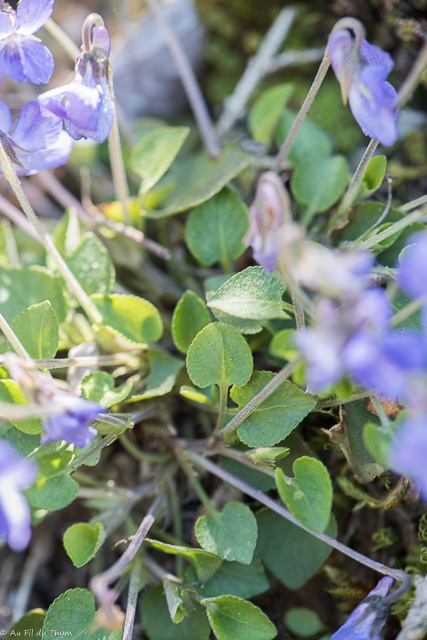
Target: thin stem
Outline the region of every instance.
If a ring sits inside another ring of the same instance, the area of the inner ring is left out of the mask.
[[[373,237],[359,244],[357,241],[350,243],[349,248],[371,249],[386,239],[398,232],[401,231],[411,224],[420,220],[427,214],[427,205],[414,211]]]
[[[60,273],[71,291],[87,314],[93,324],[98,325],[102,323],[102,317],[92,301],[83,289],[69,268],[56,248],[50,236],[44,228],[30,204],[22,188],[21,183],[11,162],[1,142],[0,143],[0,164],[5,177],[15,194],[24,212],[36,229],[39,235],[41,241],[46,250],[55,262]]]
[[[122,640],[132,640],[136,608],[141,579],[141,564],[137,562],[132,569],[129,584],[128,599],[127,604],[125,621],[122,636]]]
[[[153,241],[145,237],[143,232],[135,228],[110,219],[103,214],[94,206],[93,209],[93,214],[88,212],[82,205],[56,178],[52,172],[44,171],[37,174],[37,180],[42,183],[45,190],[60,204],[65,208],[74,207],[80,219],[87,225],[96,229],[103,226],[132,240],[163,259],[170,259],[170,252],[165,248]]]
[[[231,434],[238,429],[238,428],[250,414],[286,380],[290,377],[298,364],[302,361],[302,357],[300,356],[295,359],[284,366],[266,386],[244,407],[237,414],[224,428],[221,432],[222,438],[226,438]]]
[[[277,155],[273,169],[274,171],[278,171],[284,161],[285,161],[292,146],[299,129],[308,113],[316,96],[330,65],[330,60],[327,48],[326,49],[319,68],[312,85],[296,118]]]
[[[30,360],[31,362],[31,357],[26,350],[19,339],[3,315],[0,312],[0,328],[18,355],[26,360]]]
[[[213,435],[218,433],[223,427],[226,414],[227,410],[228,386],[221,384],[219,387],[219,391],[220,395],[219,400],[219,409],[218,413],[217,422],[214,430]]]
[[[293,291],[292,293],[292,301],[294,310],[296,326],[297,331],[304,330],[305,326],[305,319],[304,310],[298,299],[295,296]]]
[[[99,14],[95,13],[90,13],[86,18],[83,24],[82,29],[82,35],[83,51],[90,53],[93,48],[92,36],[93,28],[97,26],[101,26],[104,27],[105,25],[103,18]]]
[[[140,352],[134,351],[130,351],[125,353],[117,353],[105,355],[87,356],[67,358],[49,359],[33,359],[32,364],[34,368],[49,369],[49,370],[60,369],[71,367],[90,367],[111,366],[119,364],[127,364],[131,358],[135,358],[140,355]],[[3,356],[0,356],[0,364],[4,360]],[[136,364],[134,368],[138,368]]]
[[[411,586],[411,577],[404,571],[391,568],[381,563],[377,562],[350,548],[326,534],[313,531],[303,525],[284,507],[273,500],[262,492],[252,487],[212,462],[197,454],[189,451],[187,455],[196,465],[210,472],[227,483],[241,491],[280,515],[295,525],[323,542],[336,549],[347,556],[384,575],[388,575],[402,583],[401,587],[388,597],[388,602],[390,603],[405,593]],[[393,596],[393,600],[389,599]]]
[[[55,21],[50,18],[44,25],[44,29],[61,45],[64,50],[69,56],[72,61],[75,62],[76,58],[81,54],[81,50],[79,48],[71,38],[64,31]]]
[[[376,395],[372,394],[369,397],[380,421],[382,427],[390,431],[390,421],[383,407],[379,398]]]
[[[391,326],[394,327],[413,315],[415,313],[424,305],[426,301],[424,297],[420,297],[412,301],[405,306],[392,317],[391,322]]]
[[[399,207],[398,210],[404,213],[413,209],[417,208],[421,205],[427,203],[427,194],[426,194]]]
[[[116,196],[122,207],[124,220],[127,225],[131,225],[131,218],[128,205],[129,191],[122,151],[116,108],[115,109],[111,131],[108,138],[108,144],[110,160],[114,189]],[[113,86],[113,79],[111,65],[109,65],[109,87],[112,100],[114,105],[116,105],[115,96]]]
[[[185,474],[190,485],[198,497],[203,506],[212,518],[216,518],[218,514],[208,495],[197,478],[188,462],[185,452],[179,446],[176,451],[178,460]]]
[[[6,250],[8,255],[9,261],[12,266],[16,266],[20,264],[19,254],[17,246],[10,221],[7,219],[1,220],[1,229],[3,232],[4,237],[6,246]]]
[[[324,409],[338,407],[342,405],[362,399],[368,398],[370,394],[364,391],[352,395],[350,398],[344,400],[339,398],[330,398],[322,400],[319,400],[314,410],[315,411],[320,411]]]
[[[119,441],[125,450],[137,460],[153,464],[165,462],[170,456],[170,452],[160,453],[155,453],[147,452],[143,451],[136,446],[132,442],[126,434],[121,434]]]
[[[399,90],[395,108],[401,108],[411,96],[412,93],[419,83],[421,77],[427,66],[427,40],[425,40],[423,46],[418,54],[417,58],[404,82]]]
[[[201,135],[203,140],[204,147],[209,156],[216,159],[220,154],[220,149],[216,134],[212,125],[208,110],[193,70],[190,63],[177,38],[168,23],[158,5],[157,0],[146,0],[151,10],[158,22],[174,60],[189,101]]]
[[[233,126],[236,121],[241,115],[251,95],[263,76],[270,72],[273,57],[279,49],[284,41],[295,18],[296,12],[294,8],[285,8],[281,12],[273,24],[264,37],[254,58],[249,61],[244,73],[235,88],[232,95],[225,100],[225,109],[218,122],[217,129],[219,135],[224,136]]]
[[[274,73],[277,71],[290,66],[294,66],[306,64],[314,62],[319,62],[323,58],[324,52],[324,47],[320,48],[315,48],[302,51],[288,51],[278,54],[273,58],[268,66],[267,73]]]

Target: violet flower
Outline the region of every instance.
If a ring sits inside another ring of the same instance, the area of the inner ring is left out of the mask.
[[[386,576],[379,581],[377,585],[368,595],[356,608],[339,630],[332,635],[331,640],[381,640],[383,629],[388,616],[389,606],[382,601],[388,593],[394,581],[392,577]]]
[[[109,66],[110,40],[107,28],[100,26],[94,26],[92,34],[93,46],[91,50],[83,52],[77,59],[75,67],[75,77],[72,82],[64,86],[50,90],[38,96],[38,102],[64,121],[66,131],[76,140],[83,138],[90,138],[100,143],[105,141],[110,133],[114,117],[114,106],[108,83]]]
[[[48,82],[54,70],[54,61],[51,53],[33,34],[39,30],[50,17],[53,10],[54,0],[20,0],[16,11],[8,4],[0,3],[0,71],[6,76],[17,80],[21,82],[27,80],[35,84],[43,84]]]
[[[55,168],[65,163],[68,159],[72,150],[72,140],[62,129],[62,123],[60,119],[42,107],[35,101],[30,101],[24,105],[16,122],[13,123],[10,109],[0,100],[0,138],[4,148],[19,174],[31,174],[41,170]]]
[[[45,433],[40,440],[42,444],[58,440],[62,440],[75,445],[81,449],[89,445],[98,433],[96,429],[86,424],[96,419],[100,413],[105,413],[106,409],[97,403],[66,393],[57,393],[54,398],[54,402],[63,408],[63,413],[50,416],[47,420],[43,420],[43,426]]]
[[[409,240],[408,244],[401,254],[400,260],[400,264],[397,275],[397,282],[409,295],[414,297],[427,296],[427,262],[426,258],[427,246],[427,231],[422,231],[413,235]]]
[[[291,206],[290,198],[279,177],[273,172],[266,172],[260,176],[257,185],[255,199],[248,211],[250,227],[244,241],[252,247],[255,261],[270,273],[278,266],[284,245],[284,237],[285,225],[289,217]]]
[[[37,466],[31,461],[21,457],[13,447],[5,441],[0,441],[0,540],[6,540],[11,549],[18,552],[23,550],[29,543],[31,536],[31,527],[30,508],[21,491],[32,485],[37,475]]]
[[[423,415],[409,415],[407,419],[398,427],[389,455],[390,468],[397,473],[410,477],[418,488],[424,500],[427,501],[427,468],[426,464],[427,448],[427,413]]]
[[[328,50],[334,72],[340,84],[344,103],[349,102],[352,113],[365,135],[378,140],[382,145],[389,146],[394,144],[397,138],[397,131],[396,120],[398,113],[394,108],[397,94],[394,88],[386,79],[395,64],[389,54],[363,40],[359,51],[349,31],[343,29],[331,34],[328,44]]]

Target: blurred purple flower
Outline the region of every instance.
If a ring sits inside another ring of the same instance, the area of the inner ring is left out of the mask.
[[[21,457],[13,447],[5,441],[0,441],[0,540],[6,540],[11,549],[15,551],[21,551],[28,545],[31,535],[31,525],[30,510],[27,502],[21,491],[27,488],[35,481],[37,474],[37,466],[31,461]]]
[[[108,84],[110,40],[107,28],[97,25],[93,30],[93,50],[82,53],[77,59],[75,67],[75,78],[71,83],[55,89],[50,90],[38,96],[38,102],[64,121],[66,131],[76,140],[83,138],[90,138],[100,143],[106,140],[111,130],[114,117],[114,106]]]
[[[397,94],[394,88],[386,79],[394,65],[392,58],[378,47],[370,44],[364,39],[358,51],[355,41],[347,30],[339,30],[330,36],[328,44],[328,50],[334,72],[340,84],[344,105],[348,99],[352,113],[365,135],[376,139],[385,146],[390,146],[394,144],[397,138],[397,131],[396,120],[398,112],[393,109]]]
[[[332,635],[331,640],[381,640],[383,629],[388,616],[389,606],[383,602],[383,598],[387,595],[394,581],[392,577],[386,576],[379,581],[377,585],[360,604],[359,604],[340,629]]]
[[[410,295],[414,297],[427,296],[427,262],[426,258],[427,250],[427,231],[422,231],[411,236],[407,245],[403,251],[400,258],[400,264],[397,275],[397,281],[402,288]]]
[[[260,176],[257,185],[255,200],[249,208],[249,218],[250,228],[244,240],[252,248],[255,261],[270,273],[277,267],[284,245],[284,235],[285,225],[290,215],[291,204],[289,196],[280,179],[274,172],[266,172]]]
[[[53,441],[60,440],[64,440],[75,445],[80,448],[83,448],[90,444],[91,442],[98,433],[96,429],[86,424],[96,419],[100,413],[105,413],[106,409],[97,403],[66,393],[57,393],[53,401],[63,407],[64,412],[58,415],[52,415],[47,420],[43,420],[43,426],[45,433],[42,437],[41,442],[43,444]]]
[[[389,460],[391,469],[396,472],[409,477],[413,480],[418,487],[424,500],[427,501],[427,467],[426,463],[427,455],[427,413],[423,415],[412,415],[399,426],[396,432],[395,437],[389,456]]]
[[[62,129],[62,124],[61,120],[42,107],[35,101],[30,101],[24,105],[16,122],[13,123],[10,109],[0,100],[0,140],[19,174],[30,174],[44,169],[55,168],[65,163],[69,158],[72,148],[72,140]]]
[[[6,76],[21,81],[28,80],[35,84],[43,84],[48,82],[54,70],[54,61],[51,53],[33,34],[39,30],[50,17],[53,10],[54,0],[20,0],[16,11],[11,8],[9,4],[1,2],[0,17],[0,72]]]

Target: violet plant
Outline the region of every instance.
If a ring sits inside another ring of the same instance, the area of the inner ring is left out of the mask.
[[[60,588],[37,615],[25,615],[42,597],[25,576],[27,602],[5,622],[10,634],[53,636],[59,632],[84,638],[171,640],[179,634],[191,640],[267,640],[285,635],[316,638],[326,633],[334,640],[405,638],[418,603],[412,607],[412,575],[425,573],[425,530],[426,473],[427,381],[426,195],[407,202],[406,182],[395,185],[388,173],[386,155],[372,156],[380,143],[391,161],[408,152],[398,120],[427,67],[427,47],[423,45],[405,79],[401,67],[389,83],[394,64],[391,54],[366,41],[365,27],[355,18],[343,18],[324,35],[324,52],[317,75],[301,107],[295,85],[283,74],[282,82],[264,88],[264,77],[297,53],[277,54],[295,18],[294,10],[282,10],[228,101],[216,131],[185,53],[157,0],[148,0],[186,89],[200,137],[199,149],[186,119],[170,125],[151,119],[124,124],[125,148],[120,143],[110,55],[115,46],[101,15],[89,14],[82,27],[82,49],[75,52],[73,81],[45,89],[13,116],[6,102],[0,102],[0,170],[23,211],[1,195],[0,212],[11,221],[0,224],[0,327],[2,331],[0,370],[0,564],[12,552],[26,552],[38,568],[63,547],[69,562],[79,569],[94,560],[89,572],[64,571]],[[53,74],[53,56],[35,34],[45,25],[69,54],[75,47],[51,20],[53,1],[21,0],[16,8],[0,4],[0,72],[12,80],[46,84]],[[331,65],[333,73],[324,86],[326,110],[339,114],[328,131],[316,97]],[[371,138],[366,151],[344,145],[340,134],[363,143],[364,135]],[[329,607],[327,613],[312,598],[315,589],[334,592],[318,599]],[[82,200],[65,186],[75,183],[80,169]],[[289,600],[309,598],[312,609],[289,606]],[[58,220],[39,219],[48,202]],[[98,148],[109,138],[110,165]],[[400,535],[398,512],[404,515],[406,536]],[[64,166],[57,178],[47,171]],[[347,101],[356,122],[348,119]],[[416,629],[427,630],[424,618]]]

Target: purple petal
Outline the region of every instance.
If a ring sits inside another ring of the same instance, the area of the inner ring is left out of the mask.
[[[13,36],[1,42],[0,43],[0,69],[3,74],[8,77],[19,81],[20,82],[27,80],[26,76],[23,70],[23,65],[21,57],[21,50],[19,44],[19,40]]]
[[[29,38],[22,38],[20,43],[21,53],[21,59],[25,78],[34,84],[46,84],[50,79],[54,70],[54,61],[51,52],[41,43]]]
[[[66,119],[67,115],[64,103],[65,98],[69,90],[72,90],[74,83],[70,83],[61,87],[44,92],[37,97],[37,101],[44,107],[54,114],[62,119]]]
[[[412,236],[409,240],[410,244],[403,251],[400,257],[400,264],[397,276],[397,280],[400,286],[410,295],[414,297],[427,296],[427,262],[426,258],[427,244],[427,232],[421,232]]]
[[[15,30],[25,35],[29,35],[38,31],[46,22],[50,17],[52,13],[54,4],[54,0],[21,0],[18,4],[16,15]]]
[[[10,110],[4,102],[0,101],[0,131],[3,133],[8,133],[12,127],[13,123],[12,116]]]
[[[390,93],[389,87],[384,88],[386,73],[384,67],[375,65],[364,67],[360,72],[357,79],[351,84],[349,92],[349,101],[351,110],[356,120],[364,133],[372,138],[378,139],[380,143],[387,146],[393,145],[397,138],[396,114],[389,103]]]
[[[393,60],[388,53],[383,51],[380,47],[373,45],[369,44],[366,40],[362,40],[360,52],[365,61],[369,65],[379,65],[384,66],[387,72],[386,76],[390,73],[394,66]]]
[[[3,518],[3,529],[5,525],[7,529],[6,539],[9,545],[12,550],[17,552],[21,551],[27,547],[31,537],[31,523],[30,510],[27,502],[23,496],[11,487],[6,487],[5,492],[0,494],[0,508]]]
[[[37,101],[30,101],[24,105],[10,137],[15,145],[28,152],[34,152],[45,149],[54,145],[62,129],[62,123],[60,119],[41,107]]]
[[[427,500],[427,467],[426,463],[427,455],[427,417],[423,416],[419,416],[408,420],[401,425],[396,433],[395,440],[390,455],[390,464],[392,469],[397,472],[411,477],[417,484],[424,499]]]
[[[111,42],[108,30],[102,26],[95,26],[92,32],[92,43],[94,47],[100,48],[105,51],[107,56],[109,56],[111,48]]]
[[[73,145],[73,141],[65,131],[61,131],[59,136],[54,144],[48,148],[32,153],[22,153],[17,150],[15,152],[18,161],[22,164],[18,173],[28,175],[46,169],[52,169],[61,166],[67,162],[72,151]]]
[[[339,76],[348,55],[353,45],[352,38],[348,30],[340,30],[330,35],[328,43],[328,51],[330,58],[332,67],[337,78]]]
[[[6,38],[11,35],[14,31],[14,23],[12,15],[7,11],[2,10],[0,13],[0,39]]]
[[[45,434],[41,439],[42,444],[58,440],[64,440],[69,443],[74,444],[79,448],[83,448],[89,445],[98,433],[96,429],[88,426],[83,422],[72,415],[64,414],[57,416],[51,416],[46,424],[44,421]]]

